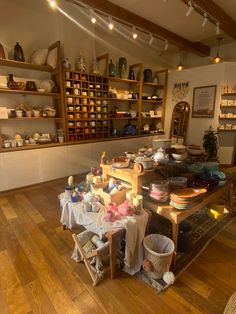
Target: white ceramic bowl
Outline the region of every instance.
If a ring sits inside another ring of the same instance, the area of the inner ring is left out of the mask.
[[[191,155],[197,155],[195,156],[200,155],[204,153],[204,150],[200,148],[188,148],[188,153]]]
[[[182,161],[186,159],[187,157],[187,153],[180,154],[176,153],[173,153],[171,154],[173,158],[177,161]]]

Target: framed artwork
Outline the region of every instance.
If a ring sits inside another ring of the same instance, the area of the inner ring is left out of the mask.
[[[217,85],[211,85],[211,86],[207,86],[197,87],[194,88],[193,96],[192,117],[193,118],[198,118],[202,117],[209,118],[214,118],[215,101]]]

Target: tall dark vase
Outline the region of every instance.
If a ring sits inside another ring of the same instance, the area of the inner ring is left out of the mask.
[[[120,78],[127,78],[127,61],[125,57],[120,57],[119,60],[119,64],[118,66],[119,70],[119,74]]]
[[[14,48],[14,60],[24,62],[25,60],[23,50],[19,43],[17,42]]]
[[[109,76],[111,77],[115,77],[116,75],[116,69],[115,64],[111,61],[113,60],[110,60],[109,67]]]
[[[0,59],[5,59],[5,53],[2,45],[0,42]]]

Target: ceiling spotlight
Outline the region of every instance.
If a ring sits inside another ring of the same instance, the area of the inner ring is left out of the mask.
[[[203,17],[204,15],[204,18],[202,23],[202,27],[206,27],[205,26],[208,21],[208,17],[207,13],[204,13]]]
[[[110,30],[113,30],[114,26],[113,21],[111,16],[108,17],[109,21],[109,22],[108,26]]]
[[[55,0],[48,0],[49,4],[53,10],[54,9],[57,7],[57,4]]]
[[[219,35],[220,33],[220,22],[217,22],[216,25],[216,35]]]
[[[149,45],[151,45],[152,44],[154,39],[153,34],[150,34]]]
[[[132,31],[132,35],[133,39],[137,39],[138,35],[136,29],[137,28],[133,26]]]
[[[189,7],[186,13],[187,18],[188,17],[194,9],[193,4],[192,6],[192,1],[188,1],[188,5]]]
[[[90,19],[93,24],[97,23],[96,22],[96,18],[94,14],[94,10],[92,9],[90,9]]]
[[[165,43],[164,50],[166,51],[168,48],[168,40],[166,40]]]
[[[219,54],[220,42],[223,38],[222,37],[218,37],[217,40],[218,41],[217,48],[217,52],[215,58],[213,59],[213,63],[217,64],[223,61],[223,57],[222,59]]]

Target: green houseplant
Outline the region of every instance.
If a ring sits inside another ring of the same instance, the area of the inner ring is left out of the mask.
[[[209,129],[204,131],[205,133],[203,137],[203,146],[205,150],[208,155],[208,160],[217,160],[217,155],[219,146],[218,141],[217,135],[218,133],[214,130],[213,129],[211,125]]]

